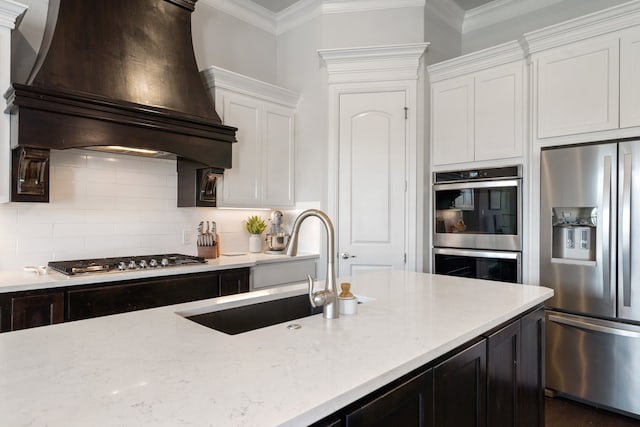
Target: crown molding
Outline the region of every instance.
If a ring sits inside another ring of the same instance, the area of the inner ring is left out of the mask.
[[[270,84],[247,76],[214,66],[211,66],[200,72],[208,89],[221,88],[245,95],[292,108],[296,108],[301,95],[291,90]]]
[[[412,7],[424,7],[426,0],[300,0],[291,6],[276,14],[248,0],[200,0],[201,2],[218,9],[228,14],[275,35],[279,35],[299,26],[321,15],[371,11]],[[446,4],[451,2],[446,0],[437,0]]]
[[[200,2],[215,8],[247,23],[263,30],[271,34],[276,34],[276,14],[264,8],[249,0],[200,0]]]
[[[417,80],[421,58],[430,43],[415,43],[413,44],[405,44],[381,46],[348,48],[344,49],[328,49],[318,50],[318,53],[325,63],[329,74],[329,83],[344,83],[392,80]]]
[[[427,69],[431,83],[479,71],[496,66],[519,61],[524,61],[525,57],[525,51],[519,41],[511,41],[499,45],[461,56],[452,59],[428,66]]]
[[[13,30],[18,26],[28,7],[20,3],[10,0],[0,0],[0,27],[4,27]]]
[[[599,11],[541,29],[524,34],[523,41],[530,55],[551,48],[597,36],[626,29],[640,24],[640,1],[636,0]]]
[[[465,11],[453,1],[449,0],[429,0],[425,6],[428,12],[432,13],[437,17],[458,32],[462,32],[463,25],[465,17]]]
[[[486,4],[467,11],[464,15],[464,22],[462,28],[462,33],[464,34],[484,28],[530,13],[562,2],[562,0],[494,0]]]
[[[323,14],[339,13],[362,12],[379,10],[405,8],[410,7],[425,7],[425,0],[324,0],[322,3]]]
[[[280,35],[320,16],[323,14],[323,2],[319,0],[301,0],[280,12],[276,16],[276,35]]]

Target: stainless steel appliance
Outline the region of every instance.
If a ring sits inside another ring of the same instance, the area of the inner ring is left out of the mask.
[[[522,278],[521,255],[519,252],[480,250],[472,250],[449,248],[434,248],[434,270],[437,274],[441,274],[490,280],[520,283]]]
[[[640,189],[640,141],[556,148],[543,150],[541,157],[540,284],[554,289],[555,296],[547,302],[547,338],[546,387],[551,390],[640,417],[640,267],[640,252],[636,246],[640,240],[640,197],[633,197]]]
[[[434,173],[433,200],[434,207],[433,242],[433,266],[434,273],[521,283],[522,219],[522,171],[520,165],[506,167]]]
[[[73,275],[81,273],[100,273],[149,269],[173,267],[206,263],[205,258],[179,254],[160,254],[158,255],[134,256],[77,260],[57,261],[52,261],[48,263],[48,267],[54,270],[67,275]]]
[[[284,251],[289,238],[289,236],[284,227],[284,214],[280,211],[277,210],[272,212],[270,218],[271,224],[270,231],[266,236],[267,249],[264,254],[282,254]]]

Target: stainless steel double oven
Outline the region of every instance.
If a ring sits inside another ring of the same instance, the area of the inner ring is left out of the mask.
[[[442,274],[518,283],[522,282],[522,165],[488,169],[480,169],[434,173],[433,198],[433,271],[438,274]]]

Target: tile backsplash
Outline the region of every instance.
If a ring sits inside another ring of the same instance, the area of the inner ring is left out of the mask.
[[[267,220],[271,211],[259,210],[233,210],[213,208],[176,208],[177,177],[175,160],[155,159],[82,150],[53,151],[51,153],[51,184],[50,203],[12,203],[0,205],[0,270],[19,269],[26,265],[45,265],[48,261],[57,260],[164,253],[180,253],[196,255],[196,229],[199,221],[216,221],[221,241],[221,252],[246,252],[248,248],[248,235],[243,227],[243,221],[250,215],[258,215]],[[298,211],[284,211],[286,224],[290,227]],[[307,245],[304,249],[316,252],[320,249]]]

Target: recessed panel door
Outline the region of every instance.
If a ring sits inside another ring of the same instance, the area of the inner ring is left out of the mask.
[[[339,188],[338,252],[340,275],[352,275],[358,272],[393,268],[404,269],[405,247],[405,169],[406,144],[405,91],[389,92],[344,94],[340,95]]]

